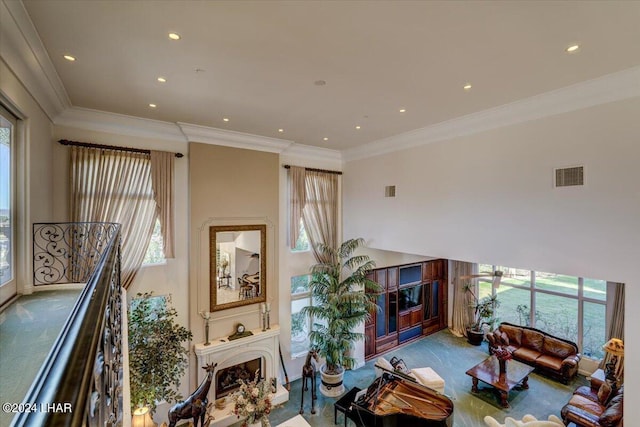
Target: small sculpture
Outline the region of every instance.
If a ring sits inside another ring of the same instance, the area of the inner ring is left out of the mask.
[[[198,418],[203,427],[208,406],[208,394],[213,376],[217,363],[215,364],[209,364],[203,367],[207,373],[206,377],[197,389],[185,401],[177,403],[170,409],[168,414],[170,423],[168,427],[175,427],[178,420],[193,418],[194,427],[198,427]]]
[[[317,400],[316,389],[316,370],[314,365],[312,362],[312,357],[317,363],[319,359],[316,349],[312,349],[307,354],[305,363],[302,369],[302,376],[301,399],[301,404],[299,413],[302,414],[304,413],[303,404],[304,406],[304,397],[305,391],[308,391],[307,379],[311,379],[312,395],[312,403],[311,414],[315,414],[315,401]]]

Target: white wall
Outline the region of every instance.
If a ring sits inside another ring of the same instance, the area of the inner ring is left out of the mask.
[[[637,262],[640,258],[640,119],[640,98],[633,98],[459,138],[347,163],[344,171],[350,178],[344,182],[344,237],[364,236],[374,248],[477,262],[491,263],[622,282],[626,283],[626,299],[625,374],[628,379],[640,379],[640,339],[632,326],[640,320],[640,316],[632,303],[640,300]],[[554,189],[552,185],[553,168],[584,164],[587,184],[581,188]],[[626,419],[640,419],[640,406],[633,404],[640,388],[635,381],[627,381]],[[397,198],[384,198],[384,185],[396,185]]]

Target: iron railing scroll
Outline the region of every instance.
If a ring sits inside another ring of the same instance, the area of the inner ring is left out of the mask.
[[[108,238],[105,242],[96,243],[97,234],[85,234],[92,245],[92,250],[80,249],[84,253],[95,252],[91,256],[96,258],[93,269],[81,294],[23,402],[25,410],[13,418],[13,426],[121,426],[123,422],[123,403],[122,399],[123,371],[122,329],[123,325],[120,274],[120,224],[105,224],[100,236]],[[78,234],[72,239],[76,244],[71,246],[78,249]],[[58,230],[53,225],[47,224],[48,230]],[[97,230],[101,227],[89,227],[90,230]],[[71,252],[68,259],[72,260],[74,256]],[[78,224],[78,230],[85,224]]]

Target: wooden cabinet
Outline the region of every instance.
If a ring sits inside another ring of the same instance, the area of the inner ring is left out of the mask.
[[[447,326],[447,260],[439,259],[423,262],[376,269],[369,277],[379,283],[383,289],[376,299],[379,309],[365,325],[366,342],[365,347],[365,358],[369,359],[376,355],[389,350],[399,345],[440,330]]]

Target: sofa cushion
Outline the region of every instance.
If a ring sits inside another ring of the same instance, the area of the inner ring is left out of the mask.
[[[604,411],[600,416],[599,421],[600,425],[604,427],[616,427],[622,418],[623,414],[623,394],[619,393],[611,399],[611,400]]]
[[[577,353],[572,345],[554,337],[546,336],[544,339],[543,349],[542,352],[546,354],[554,355],[563,359]]]
[[[556,371],[561,371],[562,367],[562,359],[557,357],[545,354],[541,354],[535,361],[536,365],[538,365]]]
[[[520,347],[512,353],[516,358],[529,363],[534,363],[538,357],[541,356],[541,352],[526,347]]]
[[[522,328],[515,326],[503,324],[499,327],[501,332],[504,332],[507,336],[509,340],[509,344],[516,346],[520,346],[522,342],[521,338],[522,336]]]
[[[568,405],[572,405],[578,408],[597,416],[601,416],[604,411],[604,407],[597,402],[591,400],[579,395],[573,395],[569,401]]]
[[[536,331],[527,329],[522,329],[522,338],[521,345],[528,348],[533,349],[541,353],[543,349],[544,340],[545,336],[541,333]]]
[[[579,395],[580,395],[593,401],[598,401],[599,399],[598,400],[597,390],[592,389],[590,386],[580,386],[572,393]]]
[[[503,345],[507,346],[511,345],[510,344],[509,336],[503,331],[501,331],[500,335],[502,342]]]

